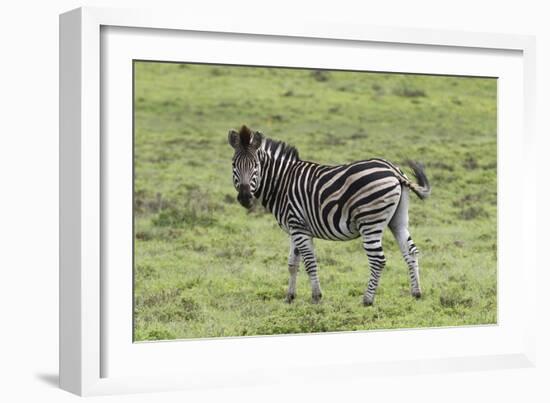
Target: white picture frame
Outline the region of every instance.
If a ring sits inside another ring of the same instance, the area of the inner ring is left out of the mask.
[[[104,79],[105,57],[130,57],[115,39],[107,43],[102,35],[113,27],[125,36],[156,33],[152,38],[144,37],[143,48],[169,49],[180,33],[191,32],[195,38],[215,34],[217,38],[248,38],[261,45],[268,42],[283,47],[293,43],[309,47],[316,40],[335,51],[348,45],[372,44],[379,47],[413,48],[421,52],[447,52],[452,57],[462,57],[461,51],[488,57],[514,53],[510,65],[508,82],[522,105],[513,121],[499,127],[499,160],[515,150],[525,162],[535,153],[533,121],[535,79],[534,38],[529,36],[399,28],[370,27],[305,20],[298,25],[247,21],[246,25],[230,20],[208,20],[148,10],[123,10],[96,8],[81,8],[61,15],[60,20],[60,384],[62,388],[80,395],[91,395],[226,386],[242,386],[266,383],[298,381],[291,373],[279,369],[296,364],[278,360],[280,349],[295,349],[302,352],[302,358],[311,358],[313,349],[344,343],[352,347],[364,341],[384,343],[383,339],[393,339],[393,343],[406,340],[424,347],[423,353],[407,356],[405,351],[396,347],[390,355],[382,349],[383,355],[348,357],[329,353],[303,367],[299,381],[311,379],[332,381],[349,376],[353,377],[384,373],[391,374],[520,367],[533,366],[535,359],[535,320],[527,312],[535,312],[536,266],[535,253],[525,253],[520,261],[522,280],[516,294],[519,301],[513,301],[499,290],[499,322],[497,326],[463,330],[462,328],[396,331],[327,335],[264,337],[155,343],[136,348],[130,340],[117,341],[116,335],[126,333],[128,328],[115,329],[108,318],[118,314],[108,290],[117,281],[104,272],[107,246],[103,227],[108,227],[109,216],[104,211],[109,170],[108,160],[117,146],[101,135],[111,128],[104,108],[105,94],[129,90]],[[499,237],[499,246],[510,245],[521,251],[527,250],[525,234],[535,233],[534,197],[529,197],[527,192],[513,192],[503,179],[519,180],[523,189],[535,189],[535,176],[518,177],[511,168],[499,163],[499,209],[502,193],[509,192],[512,202],[503,207],[517,211],[518,217],[503,219],[499,211],[499,236],[503,227],[521,232],[523,241],[513,244],[510,239]],[[486,341],[474,349],[466,343],[464,348],[445,351],[444,344],[460,340],[473,340],[480,337]],[[164,369],[155,375],[135,367],[138,362],[148,369],[156,359]],[[186,362],[168,361],[178,347],[190,357]],[[257,357],[266,357],[262,371],[258,371],[261,361],[246,360],[247,349]],[[418,64],[418,71],[448,73],[435,63],[430,71]],[[499,275],[499,287],[511,287],[508,277]],[[515,104],[501,103],[499,98],[499,109],[510,110]],[[118,361],[131,364],[111,367],[105,363]],[[224,360],[241,361],[238,365],[224,366]],[[501,309],[515,313],[508,319],[501,315]],[[500,344],[488,347],[495,338],[505,340]],[[471,68],[483,76],[482,64]],[[213,61],[227,61],[228,55],[221,55]],[[114,55],[102,48],[119,49]],[[273,64],[266,58],[255,62]],[[106,288],[106,278],[114,283]],[[236,59],[245,65],[242,55]]]

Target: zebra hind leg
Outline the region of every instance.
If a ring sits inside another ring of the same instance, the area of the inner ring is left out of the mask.
[[[311,236],[300,233],[293,233],[291,236],[292,242],[297,248],[304,263],[306,273],[308,274],[310,280],[312,292],[312,303],[319,303],[322,297],[322,293],[319,280],[318,273],[317,274],[318,268],[316,258],[314,253],[313,242]]]
[[[410,235],[408,228],[408,192],[403,192],[401,200],[397,209],[394,215],[390,221],[389,226],[398,244],[408,268],[410,281],[411,291],[412,296],[416,298],[420,298],[422,294],[420,284],[418,257],[418,251]]]
[[[411,295],[416,298],[420,298],[422,294],[420,284],[419,271],[418,258],[417,256],[418,252],[407,228],[400,228],[393,231],[395,237],[398,243],[405,261],[408,267],[411,290]]]
[[[370,269],[370,277],[367,288],[364,294],[363,303],[365,306],[369,306],[373,304],[375,295],[379,282],[381,274],[386,264],[386,260],[382,246],[382,240],[383,228],[379,226],[360,225],[359,227],[363,240],[363,246],[366,252],[368,258]]]
[[[287,294],[285,299],[287,303],[291,303],[295,299],[296,295],[296,284],[297,274],[300,262],[300,254],[298,249],[291,240],[290,244],[290,248],[288,260],[289,280],[289,284]]]

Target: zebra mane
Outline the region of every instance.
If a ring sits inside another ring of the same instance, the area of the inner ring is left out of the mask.
[[[293,146],[286,143],[282,141],[276,140],[270,138],[264,137],[261,148],[265,151],[270,155],[273,156],[278,148],[282,148],[279,153],[279,157],[285,157],[286,159],[299,160],[299,153],[297,149]]]

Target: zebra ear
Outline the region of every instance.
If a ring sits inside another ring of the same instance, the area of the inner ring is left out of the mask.
[[[236,130],[232,129],[228,131],[228,143],[235,149],[239,146],[240,142],[239,134]]]
[[[255,150],[259,149],[262,143],[263,137],[262,133],[258,131],[257,130],[254,134],[251,144],[251,147]]]

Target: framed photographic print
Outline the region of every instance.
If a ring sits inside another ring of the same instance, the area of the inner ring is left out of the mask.
[[[536,267],[525,237],[536,223],[529,194],[533,180],[514,169],[532,154],[533,39],[525,36],[349,26],[309,23],[282,28],[274,24],[199,20],[155,12],[85,8],[63,14],[60,19],[60,128],[60,245],[60,385],[66,390],[85,395],[294,381],[291,369],[301,372],[301,379],[334,380],[353,372],[354,376],[530,366],[534,358],[533,311]]]

